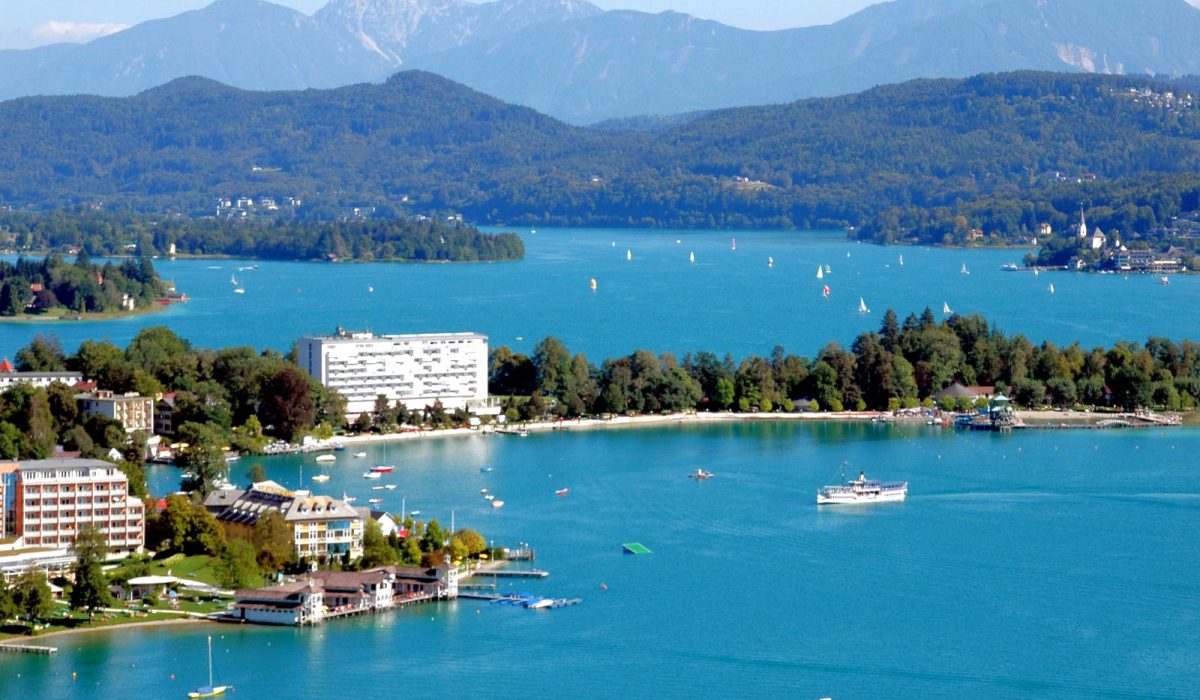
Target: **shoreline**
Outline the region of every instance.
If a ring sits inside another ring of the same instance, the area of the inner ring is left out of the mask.
[[[111,312],[51,315],[26,315],[7,317],[0,317],[0,323],[23,324],[30,324],[80,322],[111,321],[123,320],[165,311],[170,305],[155,303],[132,311],[120,312]]]
[[[728,412],[712,413],[702,412],[639,416],[621,416],[609,418],[580,418],[486,426],[486,428],[456,428],[433,430],[414,430],[398,433],[357,435],[335,437],[334,441],[346,446],[374,443],[497,434],[502,435],[514,435],[522,431],[533,433],[537,432],[660,427],[666,425],[773,422],[818,423],[850,423],[925,424],[929,418],[925,414],[896,416],[886,411],[844,411],[836,413],[808,412],[732,413]],[[1015,415],[1029,423],[1031,428],[1052,427],[1061,423],[1088,424],[1119,417],[1124,414],[1086,411],[1020,410]],[[331,451],[332,446],[311,450],[315,452]]]
[[[63,636],[69,636],[117,630],[155,626],[165,626],[202,623],[209,623],[216,624],[212,619],[183,616],[177,619],[138,621],[92,627],[56,630],[33,635],[23,635],[0,639],[0,645],[12,646],[33,645],[41,646],[41,640]]]

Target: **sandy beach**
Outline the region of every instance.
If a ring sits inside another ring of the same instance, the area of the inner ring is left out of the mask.
[[[105,625],[103,626],[58,630],[40,633],[33,636],[19,636],[0,640],[0,645],[34,645],[43,646],[42,641],[50,638],[81,634],[87,634],[146,627],[204,623],[215,623],[208,619],[185,616],[177,619],[161,620],[133,621],[126,623]]]

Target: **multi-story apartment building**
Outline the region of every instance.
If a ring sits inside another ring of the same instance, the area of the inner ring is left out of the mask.
[[[56,458],[19,462],[16,467],[15,492],[12,502],[15,508],[14,523],[25,547],[67,548],[71,545],[80,529],[88,524],[95,525],[106,536],[109,554],[127,554],[143,549],[145,524],[143,502],[128,494],[128,479],[115,464],[99,460]]]
[[[151,397],[144,397],[134,392],[118,394],[108,390],[98,390],[94,392],[79,393],[75,397],[81,412],[86,414],[97,413],[119,421],[123,424],[126,432],[131,434],[138,431],[150,434],[154,432],[155,400]]]
[[[364,517],[344,501],[327,496],[316,496],[303,492],[294,492],[272,481],[255,483],[250,489],[218,490],[208,495],[203,504],[223,525],[230,535],[248,537],[260,518],[270,511],[281,513],[292,531],[297,556],[311,561],[324,562],[349,554],[351,559],[361,558],[363,549]]]
[[[303,496],[293,500],[285,514],[285,520],[292,526],[297,556],[310,561],[327,561],[347,555],[352,559],[361,558],[363,549],[364,519],[354,508],[342,501],[326,496]]]
[[[440,401],[446,410],[479,406],[487,401],[488,342],[486,336],[474,333],[375,335],[369,332],[348,332],[339,328],[334,336],[306,336],[298,341],[297,364],[328,388],[335,390],[347,400],[346,415],[353,417],[373,410],[378,395],[383,395],[391,402],[401,401],[407,408],[419,410]]]

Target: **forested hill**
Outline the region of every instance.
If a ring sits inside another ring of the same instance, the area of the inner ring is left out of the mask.
[[[0,203],[22,207],[98,203],[157,211],[175,207],[193,214],[207,213],[219,197],[299,197],[310,207],[384,206],[419,213],[456,211],[475,223],[767,227],[856,226],[884,239],[911,234],[913,211],[972,209],[976,218],[995,214],[980,202],[1025,202],[995,227],[1025,227],[1042,205],[1047,216],[1064,216],[1062,202],[1093,201],[1119,189],[1130,197],[1161,175],[1196,173],[1200,162],[1200,105],[1180,88],[1142,78],[1021,72],[952,80],[914,81],[849,96],[713,112],[680,125],[649,132],[574,128],[525,108],[514,107],[428,73],[405,71],[383,84],[298,92],[247,93],[201,79],[183,79],[131,98],[62,97],[21,99],[0,104]],[[1173,178],[1178,196],[1171,202],[1154,202],[1146,226],[1174,213],[1192,182],[1190,176]]]

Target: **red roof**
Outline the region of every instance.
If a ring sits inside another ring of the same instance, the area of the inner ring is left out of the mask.
[[[2,362],[0,362],[0,372],[15,372],[16,370],[15,366],[12,364],[8,358],[4,358]]]

